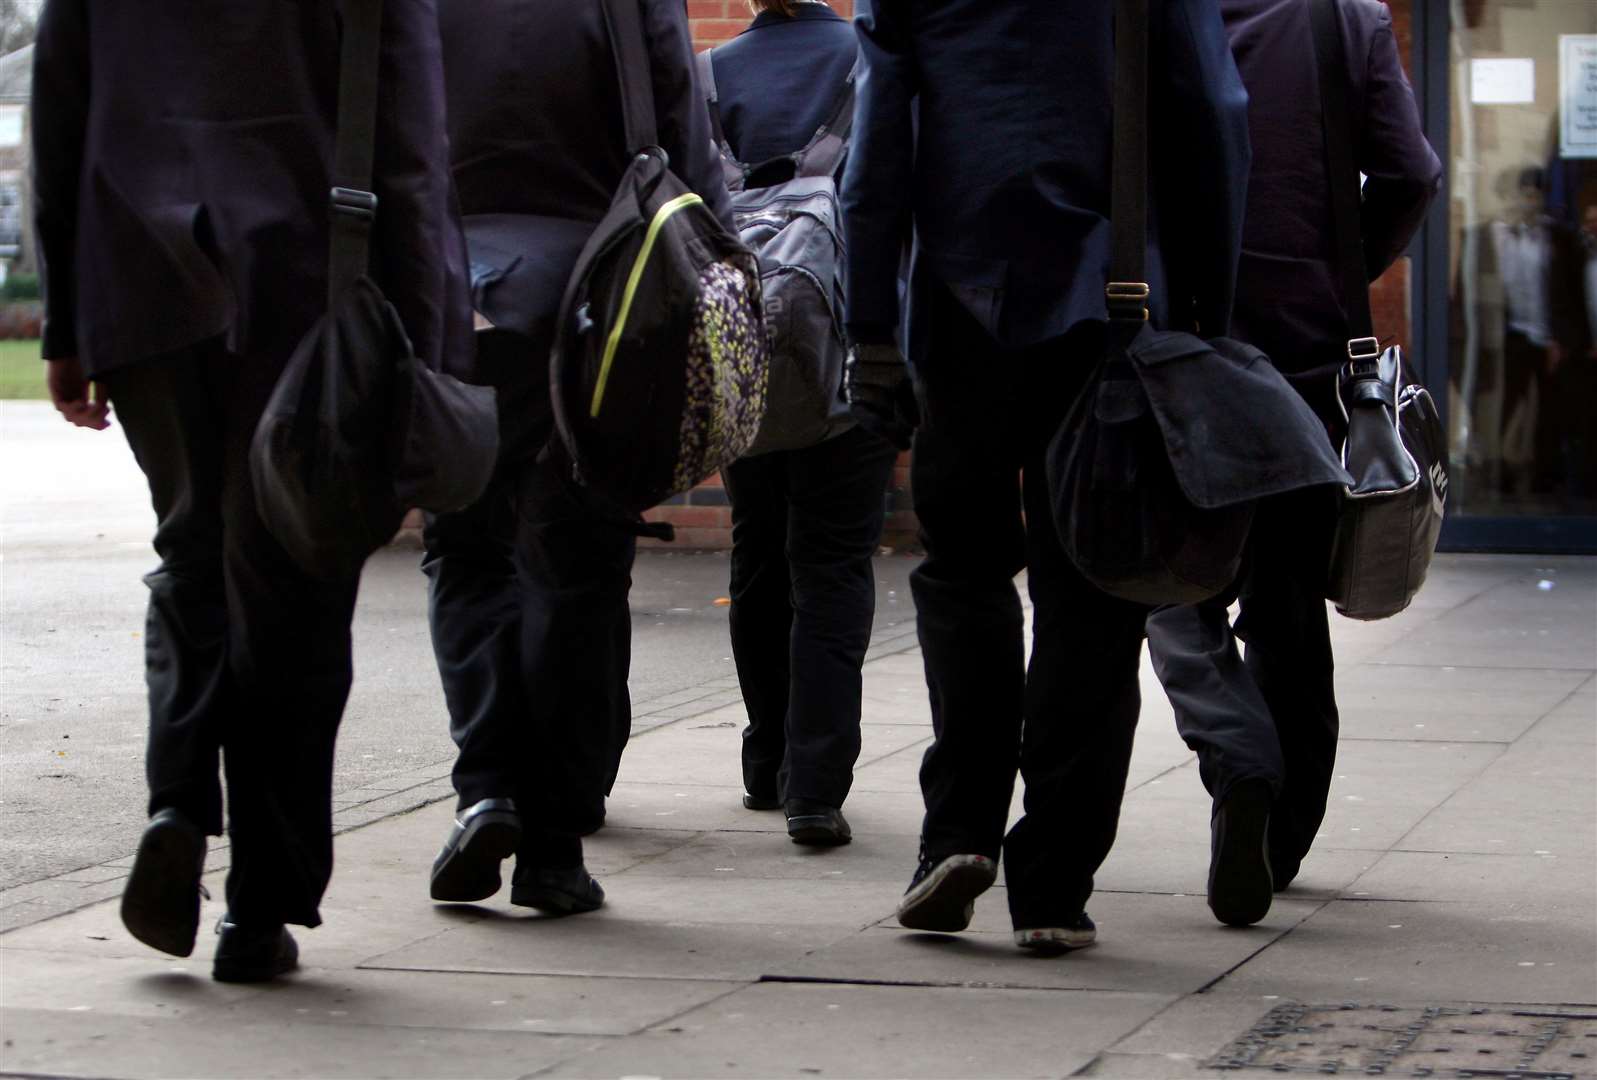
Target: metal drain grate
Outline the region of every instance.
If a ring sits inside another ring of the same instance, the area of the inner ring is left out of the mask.
[[[1348,1003],[1330,1006],[1290,1004],[1278,1006],[1207,1064],[1214,1069],[1262,1069],[1276,1072],[1451,1078],[1503,1078],[1507,1080],[1569,1080],[1597,1077],[1597,1012],[1552,1008],[1455,1006],[1405,1007]]]

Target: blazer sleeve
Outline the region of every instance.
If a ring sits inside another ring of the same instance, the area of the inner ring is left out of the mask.
[[[685,6],[678,0],[644,0],[644,15],[660,144],[670,157],[675,173],[703,199],[722,224],[735,232],[730,199],[711,132],[706,97],[697,83],[696,64]]]
[[[841,202],[846,243],[846,321],[851,341],[876,344],[891,342],[899,321],[899,283],[901,255],[910,234],[915,170],[915,150],[913,105],[919,90],[918,68],[911,47],[910,0],[871,0],[855,22],[861,50],[851,145],[844,168]]]
[[[41,351],[46,359],[76,357],[76,247],[79,192],[84,158],[91,83],[86,0],[49,0],[39,18],[34,55],[32,116],[32,160],[35,234],[45,309]]]
[[[1151,27],[1154,48],[1151,78],[1166,74],[1150,91],[1150,128],[1154,133],[1150,160],[1161,223],[1161,241],[1181,243],[1182,251],[1163,250],[1174,282],[1184,283],[1186,295],[1171,296],[1172,329],[1185,328],[1188,311],[1205,337],[1220,336],[1229,332],[1241,246],[1251,152],[1248,130],[1247,94],[1234,61],[1216,0],[1156,0],[1154,10],[1162,12]]]
[[[380,203],[373,238],[374,264],[386,295],[400,315],[418,359],[434,369],[464,370],[470,368],[471,320],[466,248],[448,168],[449,158],[439,24],[435,0],[388,0],[384,8],[379,73],[379,107],[374,185]]]
[[[1355,151],[1360,171],[1367,177],[1361,210],[1361,229],[1368,276],[1373,281],[1401,255],[1423,220],[1427,208],[1439,189],[1443,168],[1423,133],[1417,104],[1401,63],[1390,15],[1384,4],[1373,4],[1376,11],[1365,60],[1363,103]]]

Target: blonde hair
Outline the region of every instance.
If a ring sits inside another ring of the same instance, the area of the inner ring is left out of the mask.
[[[774,11],[786,17],[792,17],[795,13],[792,0],[747,0],[749,7],[754,14],[758,15],[766,11]]]

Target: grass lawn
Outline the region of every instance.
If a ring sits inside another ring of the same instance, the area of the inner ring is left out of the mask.
[[[45,366],[40,357],[40,341],[35,340],[10,340],[0,341],[0,399],[17,399],[40,400],[48,398],[45,387]]]

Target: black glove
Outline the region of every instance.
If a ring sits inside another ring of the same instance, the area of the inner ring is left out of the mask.
[[[909,449],[913,432],[920,422],[908,367],[897,347],[891,344],[861,344],[850,349],[846,363],[844,389],[851,414],[860,425],[901,450]]]

